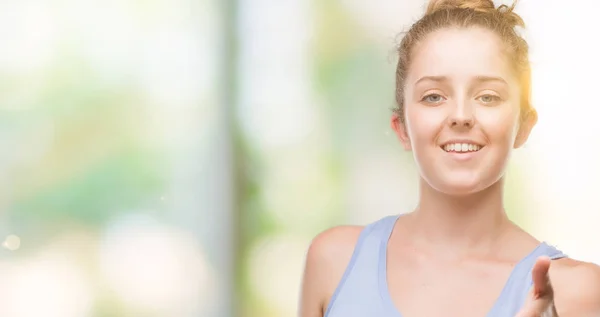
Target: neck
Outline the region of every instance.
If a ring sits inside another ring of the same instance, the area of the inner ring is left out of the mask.
[[[442,193],[434,189],[422,180],[420,187],[420,201],[418,207],[412,215],[413,223],[412,229],[417,242],[433,246],[437,246],[455,254],[479,250],[490,250],[499,239],[501,235],[511,224],[503,208],[503,181],[502,179],[479,193],[462,196],[454,196]]]

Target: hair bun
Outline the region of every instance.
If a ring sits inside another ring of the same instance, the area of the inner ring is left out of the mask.
[[[430,0],[429,4],[427,8],[426,14],[430,14],[440,10],[457,9],[471,9],[476,11],[485,12],[491,12],[495,10],[495,6],[492,0]]]
[[[504,22],[511,26],[519,26],[524,27],[525,25],[523,19],[513,11],[516,5],[517,0],[514,1],[512,6],[502,5],[496,8],[492,0],[430,0],[425,16],[441,10],[464,9],[470,9],[479,12],[487,13],[501,16]]]

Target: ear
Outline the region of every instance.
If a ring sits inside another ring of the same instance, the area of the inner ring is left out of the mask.
[[[397,113],[394,113],[391,118],[391,126],[398,138],[401,142],[405,150],[409,151],[412,150],[410,139],[406,130],[406,127],[403,120],[402,119]]]
[[[521,120],[521,121],[514,145],[514,149],[519,148],[525,144],[533,128],[537,122],[538,118],[537,112],[535,109],[531,109],[531,110],[527,112]]]

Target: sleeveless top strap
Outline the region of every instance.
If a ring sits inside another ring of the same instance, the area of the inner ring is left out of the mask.
[[[347,266],[340,282],[330,300],[327,308],[324,317],[351,316],[349,313],[344,311],[347,307],[350,307],[349,302],[356,306],[362,303],[375,303],[379,302],[378,293],[377,275],[379,262],[379,250],[381,241],[393,225],[397,216],[388,216],[366,226],[361,232],[357,241],[350,261]]]
[[[502,316],[513,316],[517,314],[524,305],[530,290],[533,285],[532,273],[533,267],[539,257],[543,256],[547,256],[554,260],[566,257],[564,253],[554,247],[549,245],[543,241],[538,247],[516,265],[494,306],[487,316],[489,317]]]

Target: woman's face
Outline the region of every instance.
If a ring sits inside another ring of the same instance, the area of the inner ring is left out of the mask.
[[[512,68],[499,37],[491,31],[481,28],[445,29],[434,32],[413,48],[412,59],[406,78],[404,95],[405,119],[403,123],[396,115],[392,119],[392,125],[407,150],[412,150],[422,178],[434,189],[453,195],[464,195],[483,190],[498,181],[503,175],[512,149],[521,146],[526,140],[535,122],[534,118],[519,125],[520,101],[520,92],[518,79]]]

